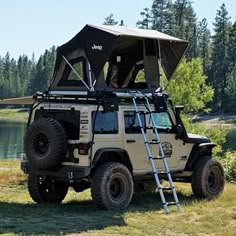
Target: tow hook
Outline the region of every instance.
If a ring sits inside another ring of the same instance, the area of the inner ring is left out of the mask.
[[[68,172],[68,179],[71,184],[73,181],[74,175],[73,177],[73,172]]]

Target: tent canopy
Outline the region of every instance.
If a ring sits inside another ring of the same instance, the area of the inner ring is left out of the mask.
[[[132,28],[121,26],[108,26],[86,25],[83,29],[68,42],[58,48],[56,62],[54,72],[54,82],[51,88],[56,87],[61,78],[58,78],[58,72],[64,70],[61,68],[64,61],[63,56],[71,59],[77,50],[83,51],[91,67],[92,72],[96,80],[98,79],[107,61],[115,62],[117,60],[117,56],[122,56],[126,64],[130,64],[130,68],[136,63],[141,60],[145,62],[145,58],[147,58],[146,62],[147,66],[152,62],[152,57],[161,58],[162,67],[167,78],[170,79],[184,54],[188,46],[188,42],[154,30],[151,30]],[[62,78],[62,71],[59,74]]]

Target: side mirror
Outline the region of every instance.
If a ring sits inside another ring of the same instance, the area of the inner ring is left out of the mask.
[[[183,126],[179,124],[176,126],[176,139],[181,139],[183,131]]]
[[[181,111],[185,110],[184,109],[184,106],[175,106],[175,109],[176,115],[179,115]]]

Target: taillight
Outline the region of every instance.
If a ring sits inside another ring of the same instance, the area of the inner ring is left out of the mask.
[[[80,155],[88,155],[88,152],[91,145],[90,143],[79,143],[78,146],[79,151],[78,151]]]

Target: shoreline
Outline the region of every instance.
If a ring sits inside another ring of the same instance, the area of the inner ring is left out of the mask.
[[[200,123],[204,125],[213,127],[216,126],[224,128],[231,128],[236,127],[236,115],[230,115],[226,114],[222,115],[211,115],[205,114],[207,115],[196,115],[192,117],[193,124],[194,123]]]
[[[27,122],[28,116],[29,118],[29,114],[25,109],[19,108],[11,108],[13,109],[7,108],[8,109],[3,108],[1,109],[0,110],[0,120],[5,121],[20,122]]]

